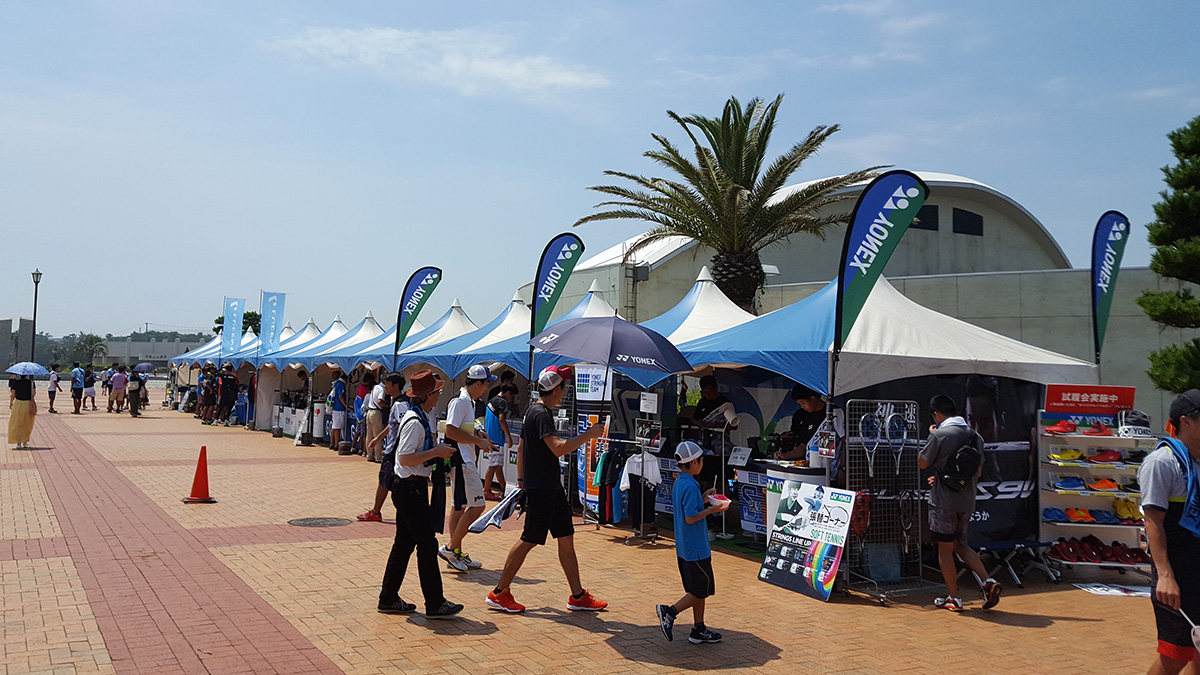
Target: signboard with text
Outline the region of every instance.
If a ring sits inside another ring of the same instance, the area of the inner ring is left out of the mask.
[[[1112,416],[1123,410],[1133,410],[1136,390],[1133,386],[1089,385],[1047,384],[1044,409],[1047,413],[1061,415],[1087,415]]]
[[[760,580],[825,601],[830,597],[850,528],[850,516],[853,510],[855,493],[797,481],[785,481],[779,509],[768,542],[767,551],[759,575]]]

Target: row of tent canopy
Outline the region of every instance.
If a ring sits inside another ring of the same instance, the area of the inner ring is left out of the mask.
[[[1096,383],[1099,377],[1094,364],[1038,348],[939,313],[911,301],[882,278],[876,284],[841,353],[836,369],[836,389],[839,394],[894,380],[925,375],[981,374],[1041,383]],[[523,373],[528,369],[530,310],[518,295],[490,322],[480,327],[472,322],[456,299],[441,317],[428,327],[415,325],[393,365],[395,327],[384,330],[370,313],[356,326],[348,329],[338,317],[322,332],[311,319],[299,332],[285,327],[278,350],[260,355],[260,339],[247,330],[236,353],[222,356],[219,335],[204,346],[169,360],[174,367],[230,362],[237,366],[247,362],[282,371],[290,366],[312,370],[326,363],[348,371],[361,364],[378,363],[397,371],[414,364],[428,364],[454,378],[474,363],[500,363]],[[740,309],[717,288],[705,267],[689,292],[672,310],[642,323],[674,343],[693,367],[760,367],[825,393],[829,393],[836,306],[836,280],[803,300],[759,317]],[[612,316],[616,313],[595,284],[576,306],[550,323],[575,318]],[[663,373],[617,368],[640,385],[648,387],[667,377]],[[569,363],[571,359],[537,351],[534,370]]]

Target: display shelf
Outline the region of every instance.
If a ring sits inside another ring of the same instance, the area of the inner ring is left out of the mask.
[[[1117,491],[1067,490],[1050,487],[1042,487],[1042,491],[1047,492],[1065,495],[1084,496],[1130,497],[1140,498],[1140,493],[1135,492]]]
[[[1134,437],[1110,436],[1100,436],[1081,434],[1068,434],[1064,435],[1043,433],[1039,435],[1044,439],[1061,439],[1067,441],[1084,441],[1093,444],[1105,445],[1111,441],[1123,446],[1136,446],[1140,444],[1144,444],[1150,447],[1157,445],[1158,439],[1153,437]]]
[[[1051,521],[1042,519],[1043,525],[1069,527],[1085,527],[1089,528],[1098,527],[1122,528],[1143,529],[1143,525],[1117,523],[1102,523],[1096,522],[1092,523],[1084,522],[1071,522]]]
[[[1111,469],[1115,470],[1130,469],[1135,470],[1140,469],[1141,464],[1127,463],[1097,463],[1082,461],[1064,461],[1049,459],[1044,459],[1041,463],[1043,464],[1056,466],[1078,468],[1086,468],[1090,469],[1095,468]]]

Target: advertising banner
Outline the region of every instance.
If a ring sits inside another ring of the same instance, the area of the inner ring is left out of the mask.
[[[594,439],[588,442],[577,451],[577,485],[580,502],[593,511],[597,511],[599,507],[599,487],[593,484],[600,455],[607,450],[607,443],[608,432],[609,420],[606,419],[602,439]],[[599,422],[599,416],[595,414],[578,416],[578,433],[582,434],[591,426]]]
[[[1044,407],[1048,419],[1052,414],[1057,419],[1069,419],[1077,423],[1092,422],[1081,418],[1090,415],[1111,417],[1123,410],[1131,410],[1134,406],[1136,388],[1131,386],[1050,384],[1046,388],[1046,395]],[[1074,419],[1077,415],[1082,419]]]
[[[786,481],[783,485],[783,496],[768,542],[766,555],[759,573],[760,580],[825,601],[829,601],[848,534],[856,493],[797,481]]]
[[[225,297],[222,330],[221,356],[230,355],[236,352],[240,347],[245,299]]]
[[[393,370],[395,366],[395,360],[401,345],[411,329],[421,310],[440,282],[442,277],[442,271],[436,267],[424,267],[413,273],[405,286],[398,312],[396,333],[394,347]]]
[[[573,270],[581,258],[585,248],[579,237],[571,233],[563,233],[551,240],[547,245],[540,259],[535,280],[531,332],[531,338],[545,328]]]
[[[574,376],[576,400],[581,401],[600,401],[611,400],[612,391],[613,371],[608,370],[603,366],[587,364],[575,365]]]
[[[1096,363],[1100,363],[1100,357],[1120,265],[1130,231],[1129,219],[1118,211],[1107,211],[1098,221],[1094,232],[1092,252],[1092,311],[1095,355]]]
[[[924,182],[914,174],[900,169],[881,174],[862,192],[856,204],[847,228],[838,280],[836,323],[834,349],[839,352],[889,258],[912,221],[927,199],[929,191]]]
[[[268,354],[278,350],[279,338],[283,328],[286,294],[282,293],[263,291],[261,296],[260,343],[259,354]]]

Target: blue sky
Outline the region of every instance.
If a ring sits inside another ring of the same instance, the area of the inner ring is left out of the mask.
[[[683,142],[664,111],[717,115],[729,94],[744,99],[786,94],[776,133],[776,154],[820,123],[843,127],[795,177],[802,181],[876,164],[965,175],[993,186],[1020,202],[1047,226],[1076,266],[1085,266],[1094,222],[1107,209],[1123,210],[1136,226],[1124,264],[1148,264],[1144,229],[1163,185],[1159,169],[1173,161],[1164,135],[1200,113],[1200,47],[1191,32],[1200,21],[1196,2],[772,2],[412,3],[386,2],[6,2],[0,3],[0,220],[3,224],[0,317],[30,314],[32,268],[43,270],[38,328],[56,334],[78,331],[124,333],[144,324],[208,326],[226,294],[256,300],[260,289],[288,292],[288,318],[296,326],[312,314],[323,327],[339,312],[349,325],[371,310],[390,325],[403,281],[419,265],[440,265],[446,277],[425,311],[431,320],[457,295],[477,324],[492,318],[531,275],[545,241],[593,210],[604,169],[654,173],[642,155],[657,132]],[[645,229],[630,222],[587,225],[577,230],[593,253]]]

